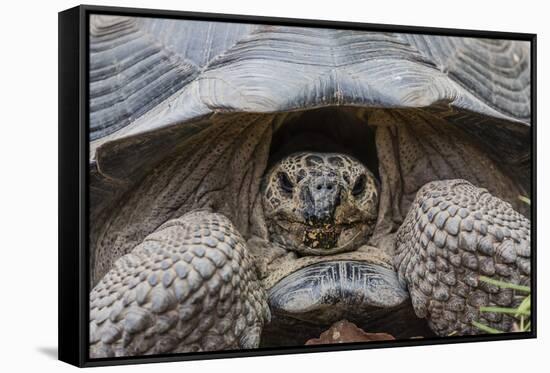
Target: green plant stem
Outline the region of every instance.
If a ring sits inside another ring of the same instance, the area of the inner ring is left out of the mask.
[[[511,289],[520,291],[530,293],[530,289],[528,286],[524,286],[500,281],[484,276],[481,276],[478,278],[482,281],[498,286],[502,288],[509,288]]]
[[[491,334],[498,334],[503,332],[499,330],[488,326],[478,322],[474,321],[472,321],[472,324],[479,329]]]
[[[520,319],[520,330],[523,331],[525,330],[524,325],[524,316],[521,316]]]
[[[487,307],[480,307],[480,311],[483,312],[490,312],[508,314],[529,316],[531,312],[524,311],[520,311],[516,308],[493,307],[492,307],[491,306]]]

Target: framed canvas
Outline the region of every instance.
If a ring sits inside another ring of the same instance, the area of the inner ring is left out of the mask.
[[[536,35],[512,33],[87,6],[81,6],[59,13],[59,359],[78,366],[89,366],[358,349],[529,338],[536,337],[535,157],[536,113]]]

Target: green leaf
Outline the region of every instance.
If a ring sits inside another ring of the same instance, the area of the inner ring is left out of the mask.
[[[517,308],[517,315],[528,313],[530,315],[531,296],[529,294],[528,296],[524,298],[522,302]]]
[[[478,278],[482,281],[498,286],[502,288],[507,288],[524,292],[530,293],[530,289],[528,286],[524,286],[505,282],[497,280],[485,276],[481,276]]]
[[[519,311],[519,309],[517,308],[494,307],[480,307],[480,311],[483,312],[490,312],[506,314],[521,315],[523,315],[530,316],[530,312],[523,311]]]
[[[472,324],[479,329],[488,333],[492,334],[496,334],[503,333],[503,332],[497,329],[493,328],[481,323],[474,321],[472,321]]]
[[[521,201],[529,205],[531,205],[531,201],[530,198],[529,198],[525,196],[520,195],[519,194],[518,199]]]

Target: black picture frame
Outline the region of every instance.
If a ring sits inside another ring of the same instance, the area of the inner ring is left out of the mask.
[[[537,302],[536,291],[532,292],[532,330],[528,332],[476,336],[446,337],[347,344],[311,346],[295,348],[282,347],[265,349],[192,353],[168,355],[97,359],[88,358],[88,307],[89,290],[88,271],[89,185],[88,164],[89,144],[88,133],[89,101],[88,82],[89,60],[89,15],[95,14],[169,18],[174,19],[249,23],[292,26],[299,26],[438,35],[519,40],[530,42],[531,48],[531,168],[532,172],[531,189],[532,202],[531,211],[532,269],[531,288],[536,290],[536,185],[536,101],[536,34],[376,24],[222,14],[81,5],[59,13],[59,211],[59,334],[59,360],[81,367],[225,358],[379,348],[536,338],[537,322],[536,306]]]

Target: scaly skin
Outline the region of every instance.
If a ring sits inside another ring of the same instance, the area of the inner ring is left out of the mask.
[[[117,260],[114,266],[93,289],[90,295],[90,358],[248,348],[258,347],[262,325],[270,319],[265,293],[257,280],[255,271],[242,237],[234,228],[229,220],[222,215],[205,211],[190,212],[178,219],[168,221],[150,235],[130,253]]]
[[[478,188],[464,180],[447,180],[428,183],[420,189],[413,204],[397,234],[395,264],[400,280],[407,284],[417,317],[427,318],[433,331],[442,336],[451,334],[468,335],[484,333],[472,325],[472,321],[479,321],[491,327],[510,332],[513,322],[512,316],[488,312],[480,312],[478,307],[485,306],[516,307],[522,299],[511,290],[498,287],[479,280],[480,275],[515,284],[530,285],[530,221],[512,209],[511,205],[491,195],[487,190]]]

